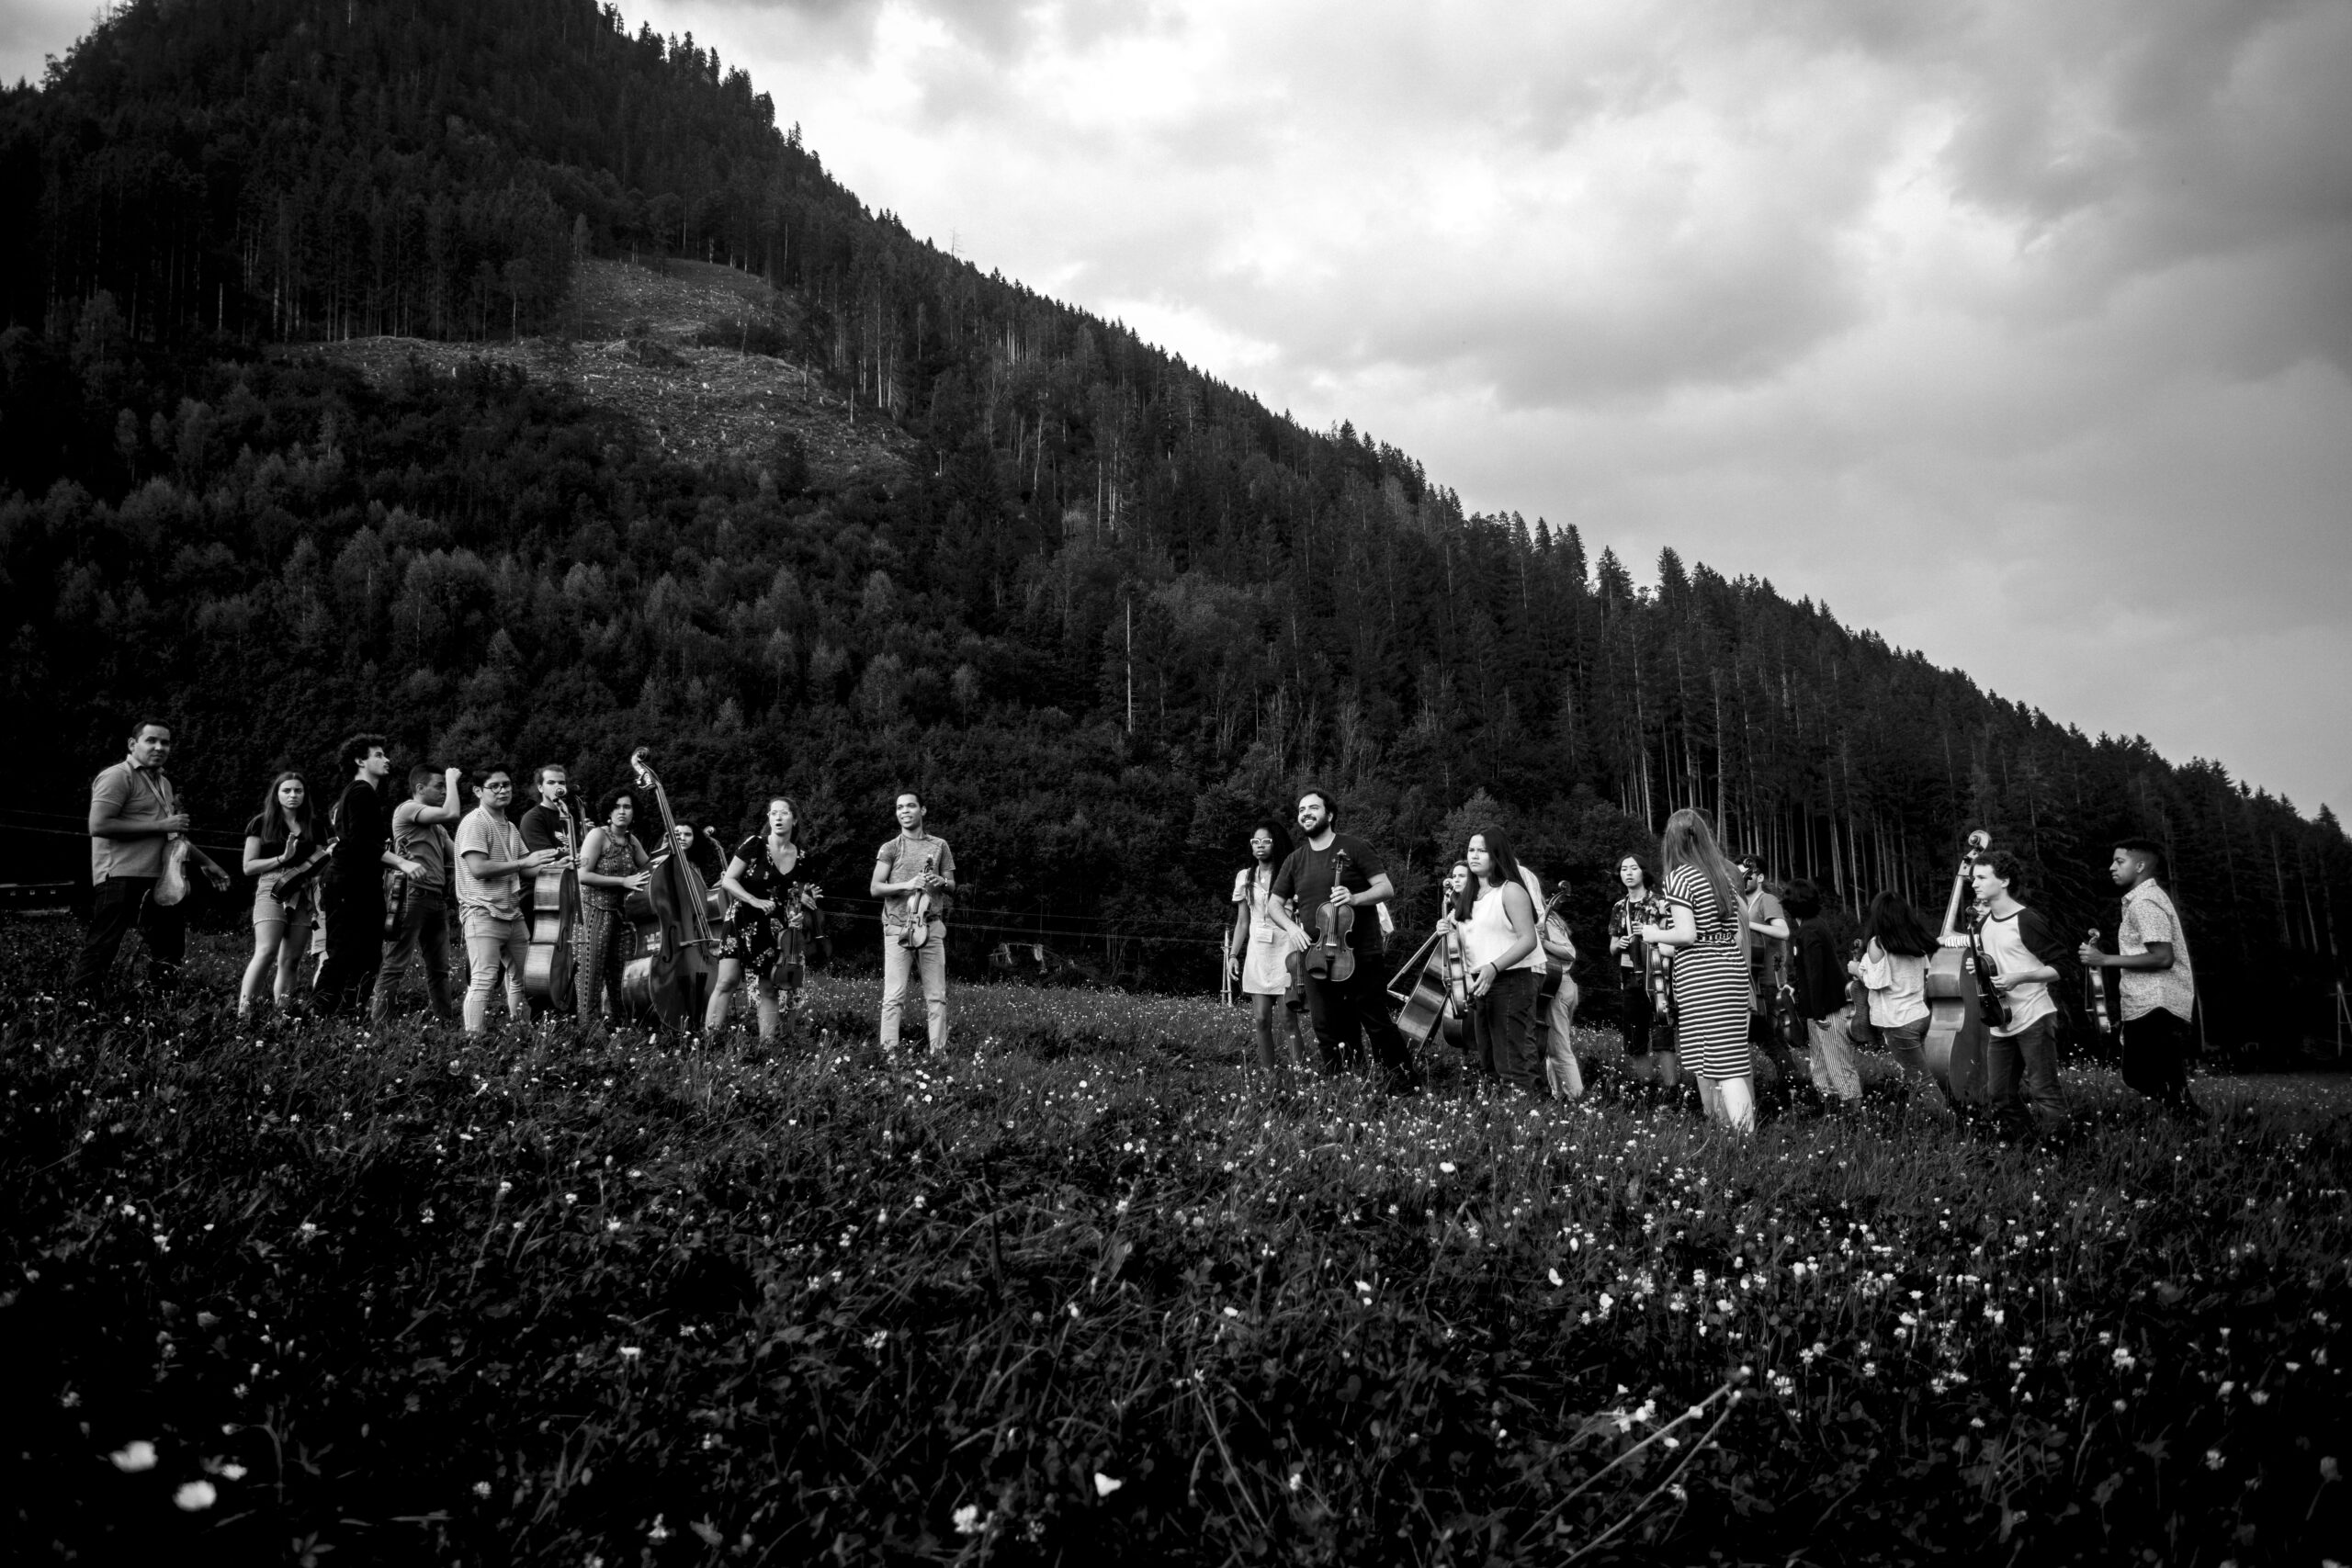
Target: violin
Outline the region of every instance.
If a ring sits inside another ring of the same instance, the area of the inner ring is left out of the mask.
[[[1978,1014],[1988,1031],[2007,1027],[2011,1021],[2011,1006],[2008,997],[1995,983],[1997,967],[1981,947],[1980,935],[1984,920],[1989,916],[1989,909],[1979,908],[1972,911],[1967,927],[1972,974],[1975,986]]]
[[[908,907],[907,924],[900,929],[898,937],[899,944],[910,950],[920,950],[927,940],[927,929],[936,905],[936,898],[933,890],[926,886],[916,893]],[[926,879],[936,870],[936,853],[925,853],[922,874]]]
[[[661,781],[645,760],[647,747],[634,750],[629,762],[637,785],[652,796],[661,821],[664,853],[653,861],[646,887],[627,896],[623,908],[636,935],[636,955],[623,965],[621,1009],[634,1018],[652,1017],[667,1027],[692,1027],[703,1018],[718,941],[709,923],[709,890],[678,843],[677,823]]]
[[[1954,1106],[1980,1103],[1986,1100],[1986,1049],[1989,1039],[1979,996],[1975,945],[1973,930],[1967,948],[1939,946],[1929,961],[1926,983],[1931,1020],[1921,1047],[1925,1063]],[[1975,864],[1991,847],[1990,835],[1980,829],[1970,832],[1966,852],[1955,874],[1941,928],[1944,937],[1959,934],[1962,898]]]
[[[2113,1017],[2109,1005],[2103,967],[2085,966],[2085,976],[2087,1005],[2098,1033],[2103,1036],[2110,1036],[2115,1032]],[[2100,935],[2098,928],[2094,926],[2087,930],[2086,942],[2096,949],[2100,946]]]
[[[526,913],[531,928],[523,977],[526,995],[539,1007],[568,1012],[576,1007],[574,931],[581,906],[577,871],[579,838],[568,801],[558,803],[558,836],[564,857],[533,872]]]
[[[1302,958],[1303,976],[1341,984],[1351,978],[1355,968],[1355,956],[1348,940],[1355,920],[1355,907],[1347,903],[1334,904],[1328,899],[1317,907],[1314,916],[1315,939]],[[1332,865],[1332,886],[1342,886],[1351,859],[1343,849],[1336,852]]]
[[[1544,976],[1539,984],[1537,1004],[1539,1010],[1548,1008],[1567,978],[1572,962],[1553,957],[1546,952]],[[1534,923],[1540,942],[1547,924],[1559,911],[1567,895],[1567,885],[1564,878],[1538,912]]]
[[[1871,1021],[1869,1014],[1868,990],[1858,974],[1849,974],[1847,994],[1849,1011],[1848,1030],[1855,1043],[1865,1048],[1876,1048],[1882,1043],[1878,1027]],[[1857,964],[1864,958],[1867,943],[1858,939],[1850,945],[1849,960]]]
[[[1666,1043],[1662,1045],[1653,1043],[1653,1050],[1672,1050],[1676,1016],[1671,982],[1672,949],[1639,941],[1634,915],[1640,916],[1639,923],[1664,928],[1671,924],[1671,913],[1665,897],[1655,892],[1628,911],[1629,934],[1634,935],[1641,951],[1645,982],[1648,987],[1653,1008],[1653,1029],[1666,1031]]]

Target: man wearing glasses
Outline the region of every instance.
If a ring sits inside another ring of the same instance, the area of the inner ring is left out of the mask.
[[[514,790],[510,770],[492,766],[479,772],[474,788],[478,806],[462,819],[454,840],[458,854],[455,880],[469,966],[468,988],[462,1006],[463,1027],[469,1035],[484,1034],[490,993],[503,963],[510,1021],[520,1021],[529,1015],[523,982],[530,933],[521,907],[523,876],[560,857],[560,850],[528,851],[516,826],[507,818]]]

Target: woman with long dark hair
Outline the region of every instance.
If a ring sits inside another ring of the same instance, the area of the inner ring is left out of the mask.
[[[1930,1020],[1925,987],[1928,964],[1938,944],[1918,913],[1901,895],[1889,891],[1875,897],[1862,927],[1862,953],[1847,967],[1864,987],[1869,1018],[1914,1097],[1938,1089],[1926,1066],[1922,1047]],[[1942,1105],[1939,1097],[1929,1103]]]
[[[1672,814],[1659,842],[1669,923],[1643,925],[1636,933],[1644,942],[1671,951],[1677,1042],[1681,1065],[1697,1076],[1702,1105],[1715,1122],[1743,1134],[1754,1128],[1754,1086],[1748,1038],[1748,926],[1738,878],[1724,856],[1702,814],[1687,807]]]
[[[1636,853],[1626,853],[1618,862],[1617,874],[1624,893],[1611,909],[1610,949],[1616,960],[1616,975],[1623,1006],[1622,1027],[1629,1077],[1673,1089],[1680,1081],[1679,1064],[1670,1020],[1658,1020],[1651,998],[1649,967],[1654,959],[1638,932],[1648,919],[1642,908],[1656,894],[1656,881],[1646,863]]]
[[[275,1004],[284,1010],[294,991],[301,957],[307,950],[318,904],[318,885],[311,869],[324,851],[316,831],[307,782],[298,771],[279,772],[264,793],[260,810],[245,827],[243,865],[243,874],[258,877],[252,916],[255,944],[241,983],[237,1010],[239,1018],[247,1017],[267,976]]]
[[[1464,944],[1475,1052],[1482,1068],[1505,1087],[1532,1094],[1544,1091],[1544,1080],[1536,1051],[1529,1038],[1543,967],[1533,902],[1507,835],[1489,827],[1469,837],[1464,860],[1471,876],[1469,918],[1453,922]]]
[[[650,859],[631,831],[638,805],[636,792],[626,786],[609,792],[599,805],[599,823],[589,830],[581,846],[578,877],[582,888],[575,963],[577,1016],[584,1029],[599,1025],[601,1005],[608,996],[617,1010],[621,980],[632,931],[622,908],[628,895],[644,890],[650,880]]]
[[[1256,1064],[1261,1070],[1280,1079],[1285,1067],[1274,1036],[1274,1013],[1288,991],[1287,945],[1270,911],[1271,891],[1282,851],[1280,839],[1271,823],[1260,823],[1250,835],[1251,863],[1236,873],[1231,899],[1235,907],[1234,922],[1226,946],[1228,967],[1250,1004]]]
[[[720,884],[733,898],[722,930],[718,971],[703,1024],[707,1043],[724,1036],[734,991],[748,972],[752,980],[762,1043],[773,1042],[780,1030],[782,1011],[796,1005],[806,979],[803,935],[815,898],[798,878],[802,854],[797,809],[790,798],[777,794],[766,801],[764,830],[745,837],[721,874]]]

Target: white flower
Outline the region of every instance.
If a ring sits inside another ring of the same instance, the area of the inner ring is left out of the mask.
[[[1547,1277],[1551,1284],[1555,1287],[1561,1287],[1564,1283],[1563,1279],[1556,1268],[1547,1270]]]
[[[618,1354],[625,1359],[636,1359],[641,1356],[641,1347],[628,1345],[618,1347]]]
[[[477,1497],[486,1499],[490,1496],[492,1490],[490,1483],[486,1481],[479,1481],[471,1487]]]
[[[232,1482],[242,1479],[247,1472],[247,1468],[239,1463],[232,1461],[219,1465],[217,1472],[224,1478]]]
[[[665,1527],[663,1515],[658,1513],[648,1531],[648,1539],[655,1543],[668,1540],[672,1532]]]
[[[209,1481],[196,1480],[185,1483],[176,1490],[174,1495],[174,1503],[183,1511],[195,1512],[209,1508],[217,1500],[217,1490]]]
[[[1449,1161],[1441,1161],[1439,1167],[1441,1173],[1447,1174],[1453,1174],[1456,1170],[1455,1163]]]
[[[153,1468],[157,1461],[156,1451],[152,1442],[145,1440],[135,1440],[108,1455],[111,1461],[119,1471],[129,1473],[141,1472]]]
[[[1112,1477],[1101,1472],[1096,1472],[1092,1478],[1094,1488],[1099,1498],[1106,1498],[1122,1487],[1125,1483],[1123,1480]]]
[[[967,1504],[956,1509],[952,1517],[954,1527],[959,1535],[968,1536],[979,1533],[987,1528],[993,1518],[992,1513],[984,1517],[977,1505]]]

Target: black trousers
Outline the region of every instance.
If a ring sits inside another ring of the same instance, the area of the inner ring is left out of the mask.
[[[77,991],[94,995],[103,990],[123,940],[136,927],[148,952],[147,984],[160,991],[170,990],[177,984],[185,950],[186,905],[155,905],[152,897],[157,878],[113,876],[95,885],[90,913],[73,983]]]
[[[1304,987],[1322,1070],[1327,1076],[1363,1066],[1363,1043],[1368,1037],[1381,1086],[1392,1089],[1418,1087],[1418,1075],[1409,1053],[1388,1011],[1388,999],[1378,974],[1378,954],[1360,956],[1354,973],[1345,983],[1307,977]]]
[[[2187,1090],[2187,1064],[2191,1052],[2193,1036],[2191,1021],[2160,1006],[2121,1023],[2122,1075],[2128,1087],[2167,1104],[2177,1101]]]
[[[372,877],[355,887],[345,878],[329,886],[322,898],[326,947],[325,957],[314,987],[313,1001],[320,1013],[334,1016],[361,1011],[370,1001],[381,964],[383,909],[379,887]]]
[[[1655,1007],[1646,986],[1636,972],[1620,971],[1620,994],[1623,1005],[1621,1030],[1628,1055],[1647,1055],[1652,1050],[1652,1027],[1655,1017]]]

